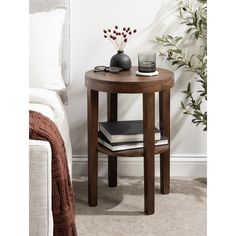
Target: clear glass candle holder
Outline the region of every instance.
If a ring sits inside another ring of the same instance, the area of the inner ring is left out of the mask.
[[[156,53],[152,52],[142,52],[138,53],[138,71],[144,73],[151,73],[156,71]]]

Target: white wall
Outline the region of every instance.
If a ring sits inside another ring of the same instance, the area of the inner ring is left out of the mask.
[[[97,1],[93,0],[71,0],[71,82],[69,94],[69,106],[66,108],[68,112],[71,134],[73,150],[73,155],[86,155],[87,151],[87,135],[86,126],[87,122],[86,89],[84,83],[84,72],[90,69],[97,65],[108,65],[112,55],[116,53],[115,49],[112,44],[104,39],[102,29],[116,25],[137,28],[138,32],[127,45],[125,52],[131,57],[133,65],[137,65],[137,55],[138,51],[148,49],[157,50],[157,46],[153,40],[156,36],[160,36],[164,33],[169,33],[173,35],[179,35],[184,29],[180,25],[180,21],[177,17],[177,0],[115,0],[101,0]],[[171,92],[171,142],[172,140],[171,153],[172,156],[191,157],[206,156],[206,136],[201,127],[197,128],[191,124],[191,119],[183,115],[180,106],[180,102],[183,95],[179,92],[184,89],[184,87],[192,75],[182,74],[179,72],[175,72],[175,85]],[[140,95],[119,95],[119,119],[142,119],[142,100]],[[100,94],[100,120],[106,120],[106,98],[105,94]],[[162,62],[157,57],[157,66],[167,68],[174,69]]]

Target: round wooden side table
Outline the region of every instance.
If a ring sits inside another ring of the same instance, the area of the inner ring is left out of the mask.
[[[161,194],[168,194],[170,187],[170,89],[174,83],[174,77],[173,73],[167,70],[158,68],[159,76],[147,77],[136,76],[137,67],[132,67],[130,70],[117,73],[101,72],[93,72],[93,69],[85,73],[85,84],[87,88],[87,104],[88,126],[88,201],[90,206],[97,206],[98,178],[98,152],[108,155],[108,172],[109,186],[114,188],[117,184],[117,156],[133,157],[144,156],[144,196],[145,214],[154,214],[155,180],[155,154],[160,154],[160,168]],[[118,93],[141,93],[143,97],[143,116],[144,148],[113,152],[102,145],[98,143],[98,104],[99,92],[107,92],[107,121],[117,121],[117,97]],[[161,135],[168,138],[168,145],[158,146],[154,147],[155,107],[155,92],[159,92],[159,109],[160,127]]]

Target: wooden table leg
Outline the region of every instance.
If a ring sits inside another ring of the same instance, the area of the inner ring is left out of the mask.
[[[98,179],[98,163],[97,146],[98,140],[97,142],[98,124],[98,91],[91,90],[87,90],[87,108],[88,114],[87,112],[88,118],[87,116],[88,122],[88,202],[90,206],[96,206],[97,204]]]
[[[170,89],[159,92],[159,99],[160,119],[160,129],[162,133],[162,135],[166,136],[168,139],[169,145],[169,149],[165,152],[160,154],[160,173],[161,189],[161,193],[164,194],[168,194],[170,191],[170,90],[168,90]]]
[[[110,121],[117,121],[117,94],[113,93],[108,93],[107,96],[107,120]],[[108,179],[109,187],[116,187],[117,185],[117,157],[109,156],[108,157]]]
[[[155,116],[155,93],[144,93],[143,96],[143,112],[144,144],[144,197],[145,209],[145,213],[149,215],[154,213],[155,193],[155,168],[154,145],[154,138]]]

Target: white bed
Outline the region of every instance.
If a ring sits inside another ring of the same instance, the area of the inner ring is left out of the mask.
[[[29,187],[30,191],[30,200],[29,204],[30,214],[30,236],[45,235],[53,235],[53,223],[51,205],[51,162],[52,156],[50,144],[46,141],[34,140],[29,140],[29,167],[30,183]],[[30,101],[28,109],[39,112],[53,120],[57,126],[63,138],[66,150],[69,170],[71,175],[72,166],[71,165],[72,161],[71,144],[69,134],[69,128],[67,118],[62,101],[57,93],[49,90],[31,88],[29,99]]]
[[[51,197],[51,164],[52,154],[49,142],[36,140],[29,140],[29,176],[30,180],[29,187],[30,198],[29,207],[29,236],[53,236],[53,222],[51,206],[52,202]],[[29,110],[37,111],[51,119],[55,123],[59,130],[64,141],[70,174],[72,177],[72,153],[69,132],[69,127],[67,117],[65,112],[64,105],[66,100],[65,91],[53,91],[42,86],[38,89],[37,86],[31,86],[32,74],[30,70],[30,79],[29,100]],[[66,14],[63,25],[60,58],[60,73],[65,84],[68,85],[69,81],[69,4],[69,0],[29,0],[30,8],[30,13],[49,12],[50,10],[62,7],[66,9]]]
[[[54,121],[60,132],[64,142],[66,150],[69,167],[70,174],[71,174],[72,152],[71,148],[71,144],[69,132],[69,126],[67,116],[64,107],[63,103],[60,97],[56,92],[44,89],[33,88],[29,88],[29,110],[31,110],[39,112],[48,117],[53,121]],[[37,141],[35,140],[30,140],[30,143]]]

